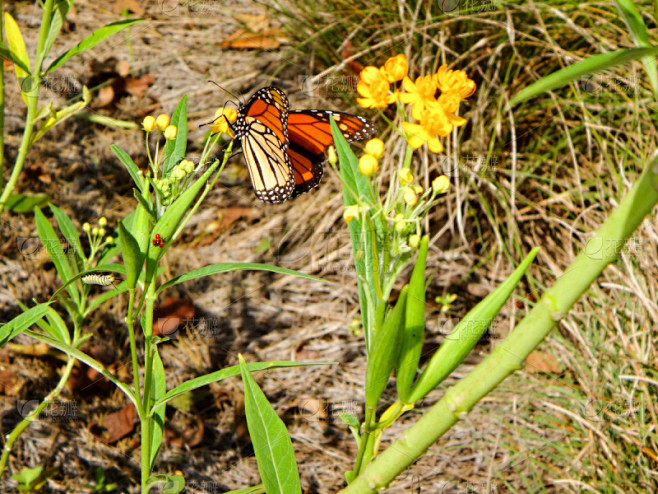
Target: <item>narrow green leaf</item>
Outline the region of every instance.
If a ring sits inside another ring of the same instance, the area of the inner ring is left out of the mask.
[[[156,460],[161,446],[165,423],[166,402],[161,405],[155,409],[150,422],[151,426],[150,471],[154,470]],[[151,394],[151,398],[155,401],[161,400],[166,395],[166,377],[164,367],[156,347],[155,346],[154,351]]]
[[[155,223],[155,214],[151,207],[140,191],[134,188],[133,189],[133,194],[144,211],[146,211],[153,221]]]
[[[275,273],[296,276],[312,280],[327,282],[321,278],[285,268],[259,263],[251,263],[231,262],[229,263],[219,263],[206,266],[202,268],[190,271],[172,279],[161,285],[157,290],[156,295],[169,288],[177,284],[207,276],[230,271],[249,270],[269,271]]]
[[[184,95],[176,107],[171,117],[170,124],[176,126],[177,130],[177,134],[176,139],[168,141],[165,146],[165,157],[163,165],[163,173],[166,178],[173,168],[185,155],[187,143],[187,95]]]
[[[43,52],[44,53],[43,58],[47,57],[56,39],[60,32],[67,14],[71,5],[68,0],[55,0],[54,9],[46,41],[44,45]]]
[[[268,494],[301,494],[301,486],[291,439],[282,420],[278,416],[251,375],[244,360],[240,354],[239,358],[240,370],[244,386],[245,402],[245,411],[249,433],[252,441],[261,479]]]
[[[73,276],[72,269],[60,243],[59,238],[50,224],[39,208],[35,208],[35,217],[38,235],[43,245],[46,249],[63,283],[67,283]],[[76,305],[79,305],[79,293],[75,284],[68,284],[66,288],[69,294]]]
[[[84,256],[82,247],[77,230],[71,219],[59,208],[51,203],[49,206],[54,215],[60,230],[73,248],[76,255],[79,260],[83,260]]]
[[[225,494],[265,494],[266,492],[262,483],[261,485],[241,489],[229,491],[224,493]]]
[[[129,289],[135,289],[143,265],[143,257],[138,242],[130,232],[126,229],[121,221],[119,221],[119,235],[124,262],[126,269],[126,282]]]
[[[146,19],[130,19],[109,24],[95,31],[77,45],[70,49],[55,60],[51,64],[46,70],[45,73],[49,73],[63,64],[72,57],[84,51],[92,48],[105,39],[122,30],[145,20]]]
[[[148,250],[147,269],[147,279],[150,280],[159,260],[164,254],[167,248],[151,248],[151,241],[155,239],[155,234],[159,234],[166,242],[170,241],[172,236],[178,227],[184,216],[195,200],[197,195],[205,185],[208,180],[219,164],[217,160],[203,175],[178,197],[174,203],[169,206],[163,215],[153,228],[152,236],[147,243]]]
[[[50,199],[47,194],[29,195],[15,193],[10,195],[5,205],[5,209],[10,210],[15,213],[23,214],[33,211],[35,207],[44,207],[48,204]]]
[[[57,339],[69,344],[71,343],[71,338],[70,333],[66,324],[58,312],[53,309],[50,306],[45,316],[48,320],[52,329],[51,336],[55,339]]]
[[[366,328],[366,342],[368,349],[370,345],[368,328],[374,325],[375,314],[368,311],[377,299],[376,286],[374,279],[375,261],[373,257],[376,248],[373,238],[377,235],[358,217],[348,223],[353,252],[354,263],[357,274],[357,284],[364,328]],[[334,120],[330,117],[332,132],[340,165],[340,174],[342,182],[344,208],[363,202],[374,204],[374,196],[368,180],[358,169],[358,159],[349,146]],[[369,305],[368,300],[372,301]]]
[[[9,56],[15,64],[16,75],[19,82],[31,74],[31,63],[26,48],[24,40],[19,27],[13,17],[7,12],[5,12],[5,30],[10,52],[13,56]],[[17,59],[20,63],[16,63]]]
[[[641,15],[631,0],[617,0],[616,5],[626,24],[637,47],[649,48],[653,46],[651,42],[647,28]],[[653,92],[655,98],[658,98],[658,65],[654,56],[651,56],[642,58]]]
[[[10,50],[8,46],[1,42],[0,43],[0,55],[5,58],[10,60],[19,68],[25,73],[29,74],[30,70],[29,66],[24,63],[17,54]]]
[[[114,376],[103,364],[76,348],[64,342],[52,338],[52,337],[29,330],[26,330],[25,334],[59,350],[79,360],[98,372],[116,385],[129,399],[137,407],[136,398],[132,389],[121,381],[118,377]]]
[[[376,409],[379,399],[387,384],[390,376],[398,360],[404,331],[406,305],[408,286],[405,285],[401,291],[394,309],[388,314],[381,328],[377,328],[373,336],[371,347],[368,357],[366,372],[366,406],[371,409]]]
[[[185,487],[185,480],[183,476],[179,474],[170,475],[168,474],[157,474],[149,476],[145,486],[145,492],[151,492],[153,487],[158,486],[160,487],[159,492],[166,494],[177,494],[183,491]]]
[[[658,55],[658,47],[650,48],[635,48],[618,50],[613,52],[596,55],[590,57],[544,77],[517,93],[509,103],[509,107],[515,105],[548,91],[564,86],[570,82],[575,81],[585,76],[595,73],[645,57]]]
[[[135,184],[141,193],[144,194],[144,190],[143,177],[138,167],[127,153],[118,146],[113,143],[110,147],[119,160],[125,167],[129,173],[135,183]]]
[[[32,325],[44,317],[48,311],[50,302],[47,303],[39,304],[25,311],[7,323],[0,326],[0,347],[4,346],[9,341],[19,334],[28,329]]]
[[[433,356],[411,392],[408,399],[411,404],[421,399],[434,389],[460,365],[485,332],[508,299],[538,253],[539,248],[534,248],[509,277],[491,293],[472,309],[468,313],[457,325],[447,337]]]
[[[418,368],[424,336],[425,324],[425,294],[426,290],[425,275],[426,260],[430,236],[426,235],[421,239],[418,257],[411,276],[405,310],[405,328],[397,368],[396,383],[398,395],[402,403],[409,403],[409,397]]]
[[[157,409],[161,405],[180,395],[199,388],[240,374],[240,367],[236,365],[202,376],[186,381],[167,392],[165,396],[161,399],[156,401],[152,407],[152,411]],[[251,372],[281,368],[298,367],[317,365],[332,365],[336,362],[303,362],[281,361],[272,361],[268,362],[247,363],[247,369]]]
[[[32,145],[47,132],[52,128],[69,118],[87,106],[91,101],[91,94],[87,86],[83,86],[82,96],[82,100],[67,106],[50,115],[39,127],[32,136],[29,142]]]

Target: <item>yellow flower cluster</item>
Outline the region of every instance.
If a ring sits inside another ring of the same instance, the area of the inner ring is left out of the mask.
[[[164,134],[166,140],[172,140],[176,138],[177,134],[177,127],[173,125],[170,125],[170,117],[165,114],[161,114],[156,118],[149,116],[145,117],[142,123],[143,130],[148,133],[156,129]]]
[[[232,108],[223,107],[218,109],[215,113],[214,117],[213,122],[210,126],[211,133],[215,134],[218,133],[223,133],[233,137],[231,130],[230,123],[234,123],[237,119],[237,111]]]
[[[408,62],[403,53],[388,59],[382,67],[368,66],[361,72],[357,90],[361,97],[356,100],[363,108],[385,108],[396,101],[412,105],[412,117],[419,123],[403,122],[402,126],[406,134],[409,145],[416,149],[427,143],[430,151],[437,153],[442,151],[443,147],[437,137],[447,137],[455,126],[462,126],[466,123],[465,119],[456,115],[461,101],[475,93],[476,85],[462,70],[448,70],[446,65],[442,65],[436,74],[418,77],[414,82],[407,76]],[[403,93],[391,88],[391,84],[402,81]]]

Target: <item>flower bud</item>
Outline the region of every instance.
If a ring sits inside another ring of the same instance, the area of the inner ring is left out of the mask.
[[[149,115],[149,116],[145,117],[142,123],[142,127],[144,131],[149,132],[153,131],[155,129],[156,125],[156,121],[154,117]]]
[[[329,147],[327,151],[328,155],[328,161],[331,165],[335,166],[336,165],[338,161],[335,149],[333,145]]]
[[[365,177],[370,177],[376,173],[378,169],[378,164],[377,159],[373,156],[369,154],[364,154],[359,160],[359,170]]]
[[[99,229],[97,227],[93,227],[91,230],[91,234],[93,237],[97,237],[99,233]]]
[[[366,153],[371,155],[378,159],[382,157],[384,149],[384,142],[377,138],[375,138],[368,141],[365,145],[365,149]]]
[[[343,214],[343,218],[347,224],[359,215],[359,209],[358,205],[351,205],[346,208]]]
[[[432,181],[432,189],[435,194],[442,194],[448,191],[450,184],[449,179],[445,175],[441,175]]]
[[[82,226],[82,230],[87,233],[89,233],[91,229],[90,224],[87,222],[85,222]]]
[[[398,176],[399,180],[402,185],[405,185],[412,182],[414,177],[408,168],[403,168],[399,170],[398,171]]]
[[[411,234],[408,240],[408,245],[412,248],[417,248],[419,244],[421,239],[420,235],[416,234]]]
[[[183,160],[179,165],[181,168],[185,173],[185,174],[189,174],[193,173],[195,166],[193,162],[189,160]]]
[[[183,179],[186,175],[185,171],[184,171],[180,165],[176,165],[178,166],[175,166],[170,175],[170,178],[174,180],[175,181],[179,181]]]
[[[177,134],[177,127],[173,125],[170,125],[166,127],[164,131],[164,135],[166,140],[173,140],[176,138]]]
[[[411,207],[415,206],[417,202],[418,198],[416,193],[412,187],[406,187],[403,194],[404,200],[407,205]]]
[[[168,115],[164,114],[160,114],[155,121],[155,126],[156,126],[158,130],[163,131],[166,129],[170,122],[170,118]]]
[[[107,219],[105,217],[101,217],[98,222],[99,226],[99,227],[103,228],[104,227],[107,225]]]

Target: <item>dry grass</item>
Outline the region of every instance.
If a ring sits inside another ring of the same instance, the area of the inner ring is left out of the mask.
[[[439,344],[446,329],[503,279],[518,259],[534,245],[543,246],[529,284],[517,293],[523,304],[509,303],[490,334],[445,385],[462,376],[524,315],[531,296],[558,276],[628,188],[655,146],[654,107],[640,63],[593,81],[613,83],[617,74],[626,84],[566,88],[506,113],[503,108],[510,96],[537,78],[585,56],[633,44],[609,3],[501,5],[500,9],[443,18],[431,2],[385,3],[374,9],[365,3],[340,1],[306,5],[290,24],[303,41],[294,51],[252,52],[221,50],[214,45],[239,26],[227,13],[261,13],[263,7],[232,2],[221,12],[164,14],[152,5],[146,13],[153,20],[130,31],[130,47],[118,36],[68,68],[83,83],[89,75],[92,60],[112,68],[113,59],[129,59],[134,73],[157,76],[145,98],[124,97],[113,109],[98,112],[134,121],[140,109],[171,111],[182,94],[189,94],[191,151],[198,150],[203,131],[198,128],[224,100],[207,78],[243,95],[273,80],[291,94],[293,107],[347,108],[341,100],[352,73],[344,65],[350,55],[363,64],[380,63],[393,52],[406,52],[417,74],[424,74],[446,62],[473,75],[479,87],[465,116],[470,121],[446,146],[451,165],[434,155],[420,155],[415,165],[428,180],[449,168],[454,188],[429,220],[433,246],[427,266],[435,273],[430,295],[459,294],[450,314],[428,313],[427,353]],[[540,349],[555,356],[560,370],[528,367],[510,378],[386,492],[544,492],[652,492],[657,486],[656,409],[656,220],[646,220],[617,266],[611,266]],[[258,379],[277,410],[283,414],[303,398],[318,398],[333,412],[347,409],[360,414],[365,364],[362,339],[347,330],[359,310],[348,235],[342,221],[338,179],[329,171],[321,188],[290,203],[273,207],[257,203],[243,172],[212,192],[183,241],[167,256],[169,276],[212,263],[233,260],[267,262],[319,275],[333,282],[324,284],[257,273],[229,274],[185,285],[179,294],[193,297],[198,314],[217,329],[211,333],[186,332],[161,352],[172,384],[237,362],[237,351],[254,360],[292,359],[338,361],[341,365],[266,373]],[[33,160],[43,162],[57,188],[26,177],[21,186],[32,191],[46,191],[79,224],[106,215],[112,224],[135,206],[125,176],[108,149],[113,141],[137,157],[142,150],[136,135],[76,121],[49,134],[34,151]],[[115,390],[86,397],[64,396],[78,403],[78,420],[63,425],[41,421],[27,429],[10,464],[14,473],[22,466],[56,465],[61,471],[46,487],[51,492],[77,492],[81,479],[90,482],[97,466],[124,490],[139,477],[139,447],[128,438],[111,447],[100,444],[86,429],[88,422],[123,406],[124,398]],[[200,416],[206,428],[202,443],[190,450],[165,445],[159,469],[169,473],[182,469],[194,492],[219,492],[258,483],[257,467],[241,431],[239,383],[232,380],[213,387],[190,413],[170,409],[172,424]],[[337,492],[357,448],[335,412],[324,420],[285,413],[307,493]],[[43,299],[56,288],[53,266],[19,256],[15,238],[36,234],[32,218],[12,216],[3,232],[1,303],[7,318],[18,313],[13,300]],[[0,364],[27,379],[19,399],[45,396],[56,378],[57,360],[13,356],[2,350]],[[118,364],[130,361],[121,318],[125,302],[104,306],[87,328]],[[76,30],[63,38],[67,46],[101,24],[120,17],[91,2],[76,2]],[[229,225],[210,245],[202,244],[231,207],[251,208],[255,215]],[[22,107],[8,104],[10,158],[15,151]],[[3,435],[16,420],[15,396],[0,396]],[[390,149],[380,177],[383,182],[398,165],[404,149]],[[413,412],[386,435],[389,441],[415,420]],[[29,23],[32,5],[16,4],[18,21]],[[311,85],[322,90],[308,95],[296,83],[316,74]],[[492,166],[476,171],[465,156],[477,156]],[[418,410],[431,405],[443,392],[437,389]],[[9,92],[8,101],[19,101],[19,95]]]

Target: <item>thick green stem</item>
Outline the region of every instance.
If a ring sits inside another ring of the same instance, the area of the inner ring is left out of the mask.
[[[76,359],[72,357],[69,357],[63,372],[57,385],[33,411],[19,423],[7,437],[0,459],[0,477],[2,477],[8,461],[11,450],[15,442],[24,430],[33,422],[38,419],[41,412],[51,403],[56,400],[66,384],[72,372]]]
[[[378,492],[415,461],[452,426],[509,375],[522,367],[525,359],[551,331],[578,299],[597,278],[608,264],[616,260],[621,249],[626,241],[658,202],[658,178],[653,167],[658,168],[658,159],[654,159],[645,170],[627,195],[569,267],[504,341],[469,374],[446,392],[444,396],[414,425],[405,432],[403,438],[396,441],[373,461],[360,476],[340,492],[344,494],[361,494]]]
[[[145,369],[143,395],[142,405],[144,413],[140,418],[141,438],[141,475],[142,493],[148,494],[147,482],[150,476],[151,450],[151,422],[153,418],[149,412],[151,408],[151,396],[153,357],[153,314],[155,301],[156,297],[155,292],[155,279],[151,279],[146,289],[146,302],[144,312],[144,322],[143,327],[145,339],[144,346]]]
[[[2,187],[4,180],[4,121],[5,105],[4,98],[5,94],[4,87],[4,63],[0,63],[0,187]],[[0,19],[0,40],[4,40],[3,27],[3,19]],[[3,11],[3,1],[0,0],[0,15]]]

